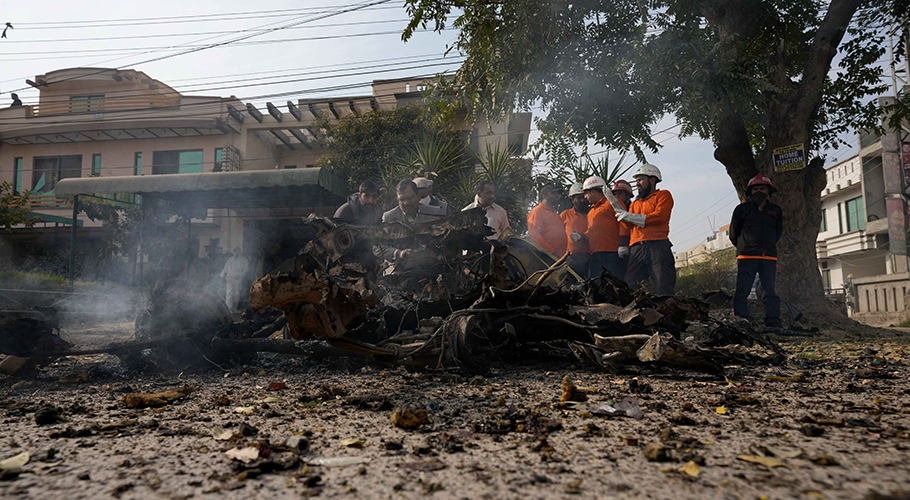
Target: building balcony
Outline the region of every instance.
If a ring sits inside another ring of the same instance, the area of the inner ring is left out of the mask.
[[[879,248],[874,234],[869,234],[863,230],[859,230],[831,237],[818,241],[816,245],[817,253],[817,258],[822,259],[857,252]]]

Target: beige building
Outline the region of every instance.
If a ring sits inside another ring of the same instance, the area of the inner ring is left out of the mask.
[[[261,170],[311,168],[323,153],[317,145],[315,123],[319,114],[332,120],[422,102],[424,80],[413,78],[373,81],[371,95],[298,100],[258,107],[232,96],[187,96],[139,71],[96,68],[77,68],[54,71],[26,82],[40,90],[39,103],[0,109],[0,180],[12,183],[16,192],[31,191],[31,210],[44,221],[32,229],[18,228],[12,238],[42,242],[59,233],[60,224],[72,219],[71,198],[56,197],[55,186],[61,179],[79,177],[144,176]],[[329,215],[336,207],[314,199],[301,199],[299,205],[278,210],[258,208],[209,209],[193,220],[197,256],[205,256],[206,249],[242,247],[245,252],[255,252],[271,238],[283,238],[287,223],[313,212]],[[527,149],[530,121],[530,113],[515,115],[512,120],[466,130],[476,151],[497,143],[519,153]],[[98,227],[83,214],[79,218],[89,239]],[[340,196],[350,190],[339,186]]]
[[[726,224],[716,230],[701,243],[692,247],[684,252],[674,253],[675,267],[678,269],[684,268],[690,265],[707,261],[712,253],[726,249],[734,246],[730,239],[729,233],[730,225]]]

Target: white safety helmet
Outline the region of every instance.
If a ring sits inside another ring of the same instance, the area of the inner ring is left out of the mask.
[[[605,180],[599,176],[591,176],[584,181],[583,186],[583,190],[594,189],[602,189],[606,184]]]
[[[570,197],[577,195],[583,194],[584,187],[583,183],[577,182],[579,183],[573,183],[570,187],[568,194],[569,198]]]
[[[645,163],[638,167],[633,175],[633,178],[640,175],[651,176],[656,177],[658,181],[662,181],[662,176],[660,170],[655,166],[651,164]]]

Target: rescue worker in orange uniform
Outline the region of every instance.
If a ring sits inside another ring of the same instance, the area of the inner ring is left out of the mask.
[[[571,269],[582,278],[588,278],[590,254],[588,243],[586,239],[572,237],[573,233],[579,235],[585,234],[587,230],[587,215],[591,206],[585,198],[583,190],[583,183],[573,183],[569,190],[569,197],[574,206],[560,213],[560,218],[564,222],[568,248],[570,255],[567,262]]]
[[[662,179],[661,171],[655,166],[650,164],[642,164],[636,171],[634,176],[638,190],[638,196],[630,205],[628,211],[616,212],[616,219],[622,222],[624,227],[631,230],[630,254],[626,281],[633,287],[645,280],[650,280],[652,293],[663,295],[671,295],[675,292],[676,274],[675,264],[669,239],[669,223],[674,200],[668,191],[657,189],[657,185]]]
[[[617,250],[622,246],[628,246],[629,232],[617,220],[615,210],[603,193],[603,189],[608,187],[604,179],[598,176],[592,176],[585,180],[583,187],[585,197],[592,206],[587,215],[588,228],[584,236],[588,243],[591,255],[589,270],[589,278],[599,277],[603,268],[617,277],[623,279],[623,264]]]
[[[560,188],[554,185],[547,185],[541,189],[541,203],[529,212],[527,218],[529,237],[533,242],[558,258],[565,254],[567,247],[567,240],[564,223],[556,210],[562,197]]]
[[[618,249],[617,254],[620,259],[619,270],[619,277],[624,280],[627,273],[629,252],[630,231],[621,227],[621,236]],[[628,208],[634,195],[631,184],[628,181],[622,180],[615,181],[611,192],[616,199],[621,202],[624,207]]]

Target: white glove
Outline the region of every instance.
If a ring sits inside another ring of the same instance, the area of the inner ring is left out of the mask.
[[[617,220],[621,221],[625,221],[633,224],[639,227],[645,227],[646,215],[642,214],[637,214],[626,211],[617,211],[616,216]]]
[[[574,242],[578,242],[584,239],[584,235],[576,231],[573,231],[570,235],[570,239]]]
[[[620,258],[626,258],[629,254],[629,247],[618,247],[618,251],[617,251],[619,259]]]

